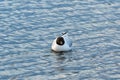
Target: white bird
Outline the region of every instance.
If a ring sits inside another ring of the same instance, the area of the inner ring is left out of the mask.
[[[68,36],[68,33],[62,33],[62,36],[57,37],[53,42],[51,47],[53,51],[58,52],[66,51],[70,51],[72,48],[72,42]]]

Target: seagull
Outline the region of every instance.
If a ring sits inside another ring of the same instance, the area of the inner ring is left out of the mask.
[[[53,51],[58,52],[68,51],[72,50],[72,42],[68,36],[68,34],[69,33],[65,32],[61,34],[63,35],[61,36],[60,36],[55,39],[54,40],[51,47]]]

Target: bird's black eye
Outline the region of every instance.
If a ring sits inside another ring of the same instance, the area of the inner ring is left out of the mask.
[[[64,45],[65,42],[63,37],[58,37],[56,41],[57,44],[60,45]]]

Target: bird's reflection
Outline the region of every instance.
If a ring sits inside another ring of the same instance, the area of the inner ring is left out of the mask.
[[[61,72],[59,73],[64,72],[66,71],[66,63],[70,61],[70,54],[72,54],[72,52],[71,51],[65,52],[64,51],[60,52],[56,52],[52,51],[52,52],[54,55],[56,59],[55,64],[57,66],[54,67],[56,71]]]
[[[63,63],[66,58],[64,54],[64,52],[58,52],[60,53],[55,53],[57,62],[59,63]]]
[[[54,53],[56,58],[56,65],[55,69],[60,72],[63,72],[64,70],[64,65],[65,67],[64,63],[66,59],[65,54],[64,56],[64,52],[60,52],[58,53]]]

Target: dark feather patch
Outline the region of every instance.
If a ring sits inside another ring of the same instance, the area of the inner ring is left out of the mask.
[[[60,45],[64,45],[65,42],[63,37],[58,37],[56,41],[57,44]]]

